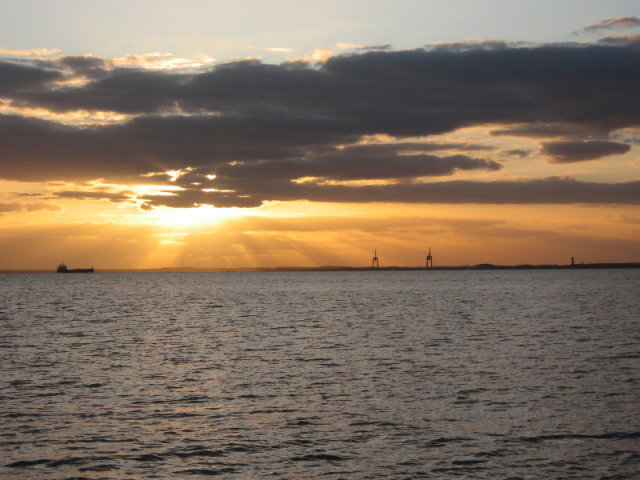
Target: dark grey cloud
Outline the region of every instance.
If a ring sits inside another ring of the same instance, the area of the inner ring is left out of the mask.
[[[382,44],[378,45],[355,46],[349,47],[354,50],[367,51],[382,51],[389,50],[393,47],[392,46],[391,44]]]
[[[133,193],[131,192],[116,192],[94,191],[58,191],[53,194],[53,197],[58,198],[90,200],[106,200],[118,203],[131,200]]]
[[[598,23],[587,26],[584,30],[588,32],[596,32],[602,30],[615,29],[635,27],[640,26],[640,18],[633,16],[629,17],[608,18]]]
[[[531,152],[527,150],[521,149],[511,149],[513,150],[509,150],[502,152],[503,156],[524,158],[530,156]]]
[[[236,193],[208,192],[192,189],[187,191],[186,195],[178,194],[172,197],[162,195],[142,197],[148,207],[158,205],[190,207],[205,204],[212,204],[216,206],[231,206],[240,198],[238,206],[255,206],[268,199],[284,201],[307,200],[312,201],[353,203],[366,202],[421,203],[477,204],[625,204],[640,205],[640,181],[611,184],[578,181],[564,178],[551,178],[528,181],[499,181],[493,182],[459,181],[361,186],[327,185],[311,183],[294,183],[278,179],[254,179],[250,182],[234,179],[226,179],[222,182],[225,187],[235,189]]]
[[[117,68],[106,73],[102,68],[85,68],[84,60],[74,59],[73,64],[76,69],[68,77],[89,76],[95,79],[83,87],[73,85],[33,91],[16,95],[15,104],[23,106],[40,106],[59,113],[80,110],[113,111],[125,114],[134,114],[158,112],[173,108],[179,96],[180,85],[183,75],[129,68]]]
[[[532,124],[520,125],[494,130],[489,133],[493,136],[512,136],[534,138],[588,138],[594,135],[600,136],[607,132],[598,129],[590,128],[580,125],[565,123],[556,123],[552,124],[546,123],[530,123]]]
[[[362,49],[365,50],[373,50],[378,51],[389,50],[393,49],[391,44],[381,44],[379,45],[363,46]]]
[[[53,82],[64,78],[63,73],[49,68],[44,68],[16,62],[4,61],[0,60],[0,98],[5,97],[9,99],[18,96],[24,91],[31,91],[46,87]]]
[[[43,120],[12,115],[0,115],[0,176],[5,179],[27,181],[38,181],[61,180],[79,181],[116,176],[139,176],[149,171],[151,165],[144,165],[144,161],[132,155],[136,143],[119,142],[118,136],[109,129],[97,128],[77,128]]]
[[[640,49],[640,35],[623,35],[621,36],[612,36],[601,38],[598,42],[605,45],[614,46],[627,47],[629,48]]]
[[[506,49],[513,45],[502,40],[488,40],[471,41],[438,43],[425,45],[425,48],[429,51],[462,52],[484,50],[491,50]]]
[[[100,78],[106,75],[108,71],[108,66],[105,60],[97,57],[76,55],[77,56],[65,56],[57,58],[52,63],[64,70],[65,69],[69,69],[74,76],[80,75],[94,79]]]
[[[487,182],[461,181],[437,182],[424,184],[392,185],[356,187],[330,186],[307,184],[296,184],[294,188],[282,191],[281,195],[294,199],[304,198],[309,200],[357,202],[366,199],[365,201],[414,203],[493,203],[497,204],[510,203],[538,203],[542,204],[557,203],[621,203],[638,204],[640,200],[640,182],[631,182],[615,184],[603,184],[583,182],[567,179],[552,178],[543,180]],[[262,191],[271,194],[270,187],[282,188],[282,184],[265,182]],[[262,190],[253,185],[251,191],[256,195]]]
[[[15,180],[89,180],[98,178],[135,177],[153,172],[183,169],[187,167],[206,167],[210,172],[227,162],[285,159],[302,155],[309,149],[320,150],[324,145],[357,140],[357,136],[349,136],[340,131],[339,126],[324,120],[273,119],[269,122],[251,118],[224,119],[216,116],[198,117],[142,117],[122,125],[99,126],[78,128],[49,121],[12,115],[0,115],[0,177]]]
[[[379,179],[410,180],[426,176],[441,176],[450,175],[459,170],[499,170],[501,165],[493,161],[473,158],[463,155],[446,156],[442,157],[421,153],[422,149],[416,144],[406,145],[389,144],[385,145],[365,145],[349,147],[305,158],[284,160],[276,160],[220,166],[215,173],[223,177],[240,178],[273,178],[296,179],[304,177],[317,177],[329,180],[364,180]]]
[[[627,48],[599,46],[548,46],[530,48],[470,48],[459,52],[450,46],[436,49],[388,52],[378,51],[334,57],[318,68],[305,64],[266,65],[256,61],[232,62],[198,74],[173,73],[127,68],[114,69],[105,76],[80,87],[76,85],[54,88],[16,89],[14,99],[28,105],[45,106],[58,112],[95,109],[138,114],[162,113],[177,108],[189,113],[214,114],[225,117],[250,116],[267,121],[271,118],[324,119],[339,123],[352,134],[385,133],[398,136],[427,135],[488,122],[503,123],[568,123],[610,130],[639,122],[634,109],[638,104],[636,81],[640,73],[640,53]]]
[[[551,158],[552,163],[569,163],[593,160],[608,156],[627,153],[631,147],[627,144],[609,141],[559,141],[555,142],[543,142],[541,152]]]
[[[26,192],[11,192],[10,195],[18,197],[34,197],[38,198],[47,197],[47,194],[42,193]]]
[[[497,170],[501,166],[490,158],[476,158],[477,152],[494,153],[489,146],[460,143],[437,143],[352,146],[368,136],[386,135],[397,141],[449,132],[470,126],[498,125],[493,134],[571,139],[570,145],[553,142],[542,148],[557,161],[579,161],[621,152],[623,143],[590,141],[583,145],[576,140],[604,138],[618,129],[640,127],[640,51],[624,46],[576,45],[512,46],[495,42],[473,46],[446,45],[407,51],[370,51],[334,57],[319,66],[297,62],[271,66],[257,61],[232,62],[199,72],[176,72],[110,67],[107,60],[91,57],[62,57],[54,60],[0,62],[1,97],[14,106],[45,108],[61,114],[78,110],[107,111],[135,116],[122,124],[77,126],[15,115],[0,115],[0,178],[25,181],[85,181],[94,179],[133,184],[155,180],[169,184],[168,176],[150,174],[172,170],[191,171],[174,183],[185,188],[180,194],[164,198],[149,198],[150,203],[185,205],[208,203],[229,206],[255,206],[266,200],[287,198],[335,201],[342,197],[376,202],[377,195],[408,201],[438,201],[431,195],[442,195],[440,201],[458,201],[452,183],[442,187],[413,185],[419,177],[437,177],[465,170]],[[391,180],[402,185],[361,188],[292,182],[303,177],[318,177],[325,180]],[[498,195],[481,184],[477,188],[494,201]],[[58,84],[73,77],[88,79],[84,84]],[[495,192],[505,191],[507,184],[499,184]]]

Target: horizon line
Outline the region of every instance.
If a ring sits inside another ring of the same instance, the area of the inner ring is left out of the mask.
[[[570,269],[627,268],[640,268],[640,262],[600,262],[598,263],[563,264],[539,264],[499,265],[484,263],[474,265],[440,266],[427,267],[423,266],[384,266],[376,267],[368,266],[364,267],[350,266],[307,266],[247,267],[191,267],[187,266],[175,267],[131,268],[115,268],[95,269],[95,273],[185,273],[212,272],[216,273],[225,272],[281,272],[304,271],[365,271],[416,270],[420,271],[439,270],[506,270],[513,269],[517,270],[538,269]],[[56,273],[56,269],[0,269],[0,274],[23,273]]]

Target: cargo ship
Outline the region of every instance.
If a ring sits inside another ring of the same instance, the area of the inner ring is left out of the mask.
[[[78,268],[74,269],[70,269],[63,263],[61,263],[57,268],[57,273],[94,273],[94,269],[93,267],[84,269]]]

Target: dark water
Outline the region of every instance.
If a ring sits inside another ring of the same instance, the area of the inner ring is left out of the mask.
[[[520,479],[640,479],[640,270],[575,270],[569,271],[461,271],[40,275],[0,275],[0,478],[5,479],[272,479],[438,479],[457,478]]]

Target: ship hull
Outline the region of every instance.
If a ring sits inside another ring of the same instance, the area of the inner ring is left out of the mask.
[[[80,268],[70,269],[63,263],[61,263],[57,268],[57,273],[94,273],[94,269],[93,267],[89,268]]]

